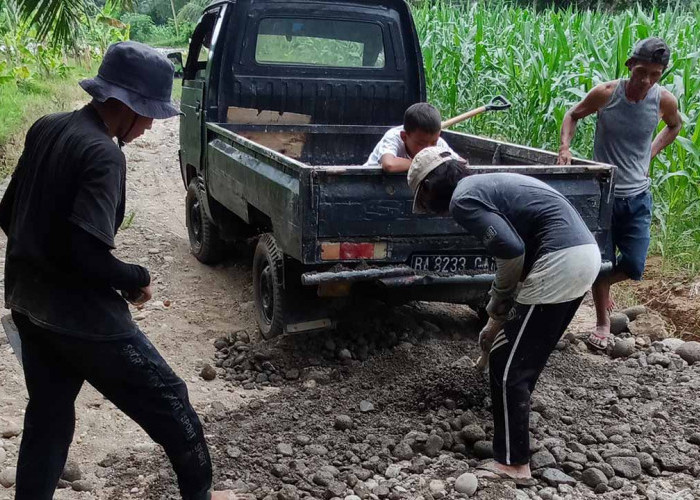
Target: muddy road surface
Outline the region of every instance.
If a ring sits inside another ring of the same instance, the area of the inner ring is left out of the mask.
[[[488,384],[472,367],[477,355],[475,317],[467,307],[420,303],[359,313],[335,331],[286,337],[263,343],[254,324],[250,268],[252,251],[240,248],[222,265],[212,268],[198,263],[189,252],[184,209],[185,193],[176,159],[178,121],[157,122],[150,133],[125,149],[128,159],[127,226],[119,234],[117,255],[151,269],[155,293],[153,301],[133,314],[138,323],[188,386],[193,404],[203,420],[215,467],[215,485],[251,492],[259,499],[359,499],[522,498],[595,498],[700,499],[700,362],[691,365],[698,346],[664,338],[661,325],[643,316],[620,334],[617,350],[604,354],[590,353],[580,339],[595,325],[590,301],[584,304],[541,378],[532,405],[532,466],[539,480],[536,486],[519,490],[513,483],[473,479],[477,464],[490,456],[492,430]],[[76,432],[65,477],[55,499],[178,499],[174,476],[160,447],[90,386],[85,386],[78,399]],[[0,499],[13,499],[12,468],[16,461],[27,398],[21,369],[7,342],[0,345]],[[217,376],[207,382],[200,374],[208,363]]]

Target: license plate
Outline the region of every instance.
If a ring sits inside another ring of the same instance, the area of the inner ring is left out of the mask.
[[[495,259],[485,256],[463,255],[436,255],[413,255],[411,264],[413,268],[419,271],[452,274],[460,274],[483,273],[494,272],[496,268]]]

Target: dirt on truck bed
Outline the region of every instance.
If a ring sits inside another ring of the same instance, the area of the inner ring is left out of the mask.
[[[150,133],[125,149],[129,164],[127,213],[134,213],[133,222],[118,235],[118,256],[148,266],[154,276],[155,299],[141,310],[134,310],[134,318],[188,385],[192,400],[203,421],[215,466],[215,485],[252,492],[260,499],[285,500],[303,498],[355,500],[359,498],[419,499],[464,498],[472,491],[476,464],[490,456],[492,429],[488,383],[475,371],[477,320],[467,307],[420,303],[375,311],[339,326],[336,331],[285,337],[263,342],[255,330],[249,250],[242,249],[222,266],[207,268],[190,255],[184,218],[184,192],[176,158],[178,121],[157,122]],[[479,480],[473,498],[607,498],[700,499],[700,363],[688,364],[700,356],[696,345],[665,337],[662,324],[646,313],[627,326],[628,319],[617,317],[623,328],[616,348],[607,354],[591,354],[580,340],[595,324],[588,299],[544,371],[532,402],[532,466],[540,482],[533,488],[517,489],[513,483]],[[85,387],[75,408],[78,420],[65,481],[55,499],[178,499],[174,476],[161,449],[94,389]],[[26,396],[21,368],[6,342],[0,348],[0,499],[13,499],[12,472],[17,456]]]

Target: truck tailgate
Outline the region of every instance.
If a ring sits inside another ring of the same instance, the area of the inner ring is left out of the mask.
[[[317,200],[318,238],[364,238],[468,235],[452,218],[413,214],[411,193],[406,181],[406,174],[386,175],[372,168],[344,167],[318,168],[314,173],[314,196]],[[513,172],[531,175],[544,181],[566,196],[580,213],[589,228],[598,237],[608,230],[611,189],[611,171],[609,167],[596,166],[549,167],[517,166],[472,167],[477,173],[496,172]]]

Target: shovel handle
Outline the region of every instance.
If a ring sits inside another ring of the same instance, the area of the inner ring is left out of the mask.
[[[487,111],[492,111],[509,109],[512,105],[503,95],[493,97],[490,102],[485,105],[442,122],[441,127],[442,129],[446,129],[456,124],[471,118]]]
[[[441,123],[441,129],[446,129],[456,124],[471,118],[484,112],[487,111],[487,106],[483,106],[470,111],[449,119]]]

